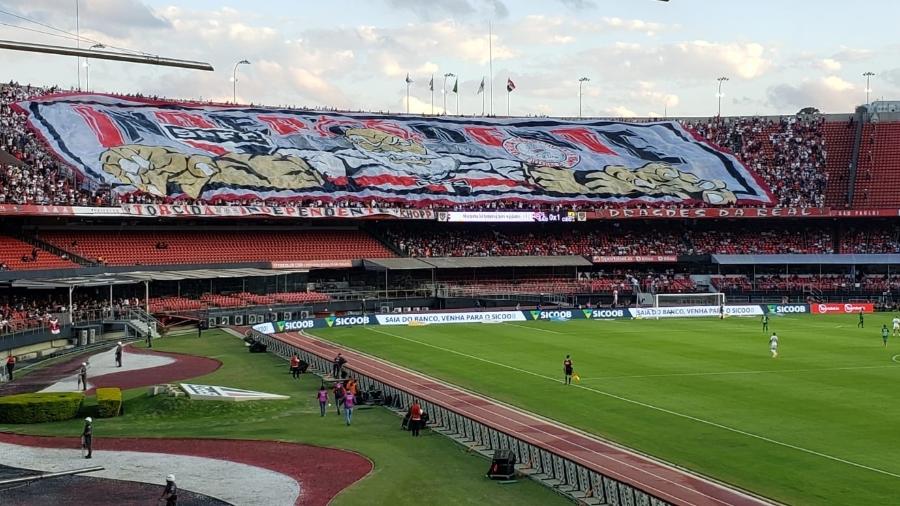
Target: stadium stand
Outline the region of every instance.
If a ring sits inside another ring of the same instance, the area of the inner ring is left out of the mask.
[[[872,123],[864,125],[853,202],[855,208],[883,208],[900,206],[900,150],[900,123]]]
[[[702,120],[687,120],[682,123],[702,138],[732,151],[770,186],[780,206],[803,207],[820,207],[826,204],[843,206],[846,201],[848,178],[847,172],[852,144],[852,130],[846,120],[827,122],[823,116],[786,116],[777,118],[713,118]],[[9,83],[0,87],[0,203],[116,206],[122,203],[155,203],[175,200],[142,193],[112,194],[106,185],[89,182],[52,158],[25,127],[23,115],[13,112],[10,103],[59,91],[54,88],[39,88]],[[868,188],[867,177],[857,178],[855,204],[871,207],[900,203],[899,192],[893,191],[900,183],[893,169],[899,162],[894,140],[900,133],[900,124],[866,125],[865,146],[860,159],[863,171],[884,184]],[[400,207],[404,205],[375,199],[362,201],[270,200],[237,197],[194,200],[179,196],[177,201],[226,205],[261,205],[361,207],[365,206]],[[525,202],[495,202],[457,206],[451,208],[493,210],[535,208]],[[603,205],[598,208],[619,207],[615,205]],[[583,206],[573,206],[577,209],[588,209]],[[557,206],[538,206],[543,209]]]
[[[60,257],[14,238],[0,235],[0,270],[10,270],[14,271],[75,268],[80,266],[66,258]]]
[[[825,119],[821,117],[807,118],[794,116],[775,119],[757,118],[714,118],[705,121],[687,122],[686,126],[702,137],[717,145],[728,149],[734,153],[752,170],[765,180],[778,200],[778,205],[789,207],[821,207],[824,203],[824,191],[827,184]]]
[[[106,265],[120,266],[129,265],[209,264],[285,261],[338,260],[365,258],[378,258],[395,256],[391,251],[363,232],[352,230],[285,232],[213,232],[167,231],[150,232],[119,231],[113,232],[64,231],[42,232],[39,238],[59,248]]]
[[[495,227],[488,230],[445,226],[440,229],[410,225],[391,226],[384,235],[403,254],[414,257],[466,256],[579,255],[587,256],[600,255],[620,256],[637,255],[761,254],[788,253],[823,254],[833,252],[833,236],[829,227],[820,224],[814,225],[781,224],[777,227],[759,224],[747,224],[739,228],[727,223],[704,224],[691,227],[681,221],[669,223],[597,223],[587,227],[552,229]]]

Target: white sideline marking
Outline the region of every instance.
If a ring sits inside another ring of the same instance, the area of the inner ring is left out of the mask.
[[[564,333],[556,331],[545,329],[538,328],[524,325],[511,323],[510,322],[506,322],[507,325],[523,328],[530,330],[534,330],[561,335],[565,334]]]
[[[805,369],[771,370],[728,371],[720,372],[675,373],[646,375],[630,375],[599,377],[581,378],[582,381],[596,380],[619,379],[657,378],[666,377],[697,376],[731,375],[754,374],[779,373],[812,372],[827,371],[854,370],[888,368],[895,368],[898,366],[890,365],[877,365],[873,366],[856,366],[829,368]],[[900,358],[900,355],[895,356]]]
[[[892,361],[896,363],[900,363],[897,359],[900,358],[900,354],[896,355],[895,354],[892,358]]]
[[[900,474],[897,474],[823,453],[776,440],[704,419],[681,413],[586,386],[572,383],[572,386],[625,402],[693,421],[767,442],[855,467],[871,471],[900,479]],[[512,370],[558,383],[563,383],[561,380],[541,374],[467,354],[454,350],[419,341],[376,329],[366,326],[367,330],[461,356]],[[900,355],[895,355],[891,360],[897,359]]]

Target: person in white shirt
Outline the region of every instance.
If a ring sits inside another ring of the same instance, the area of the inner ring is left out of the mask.
[[[900,334],[900,317],[895,316],[892,321],[893,325],[893,336],[896,337]]]
[[[777,358],[778,354],[778,337],[776,333],[773,333],[769,341],[770,346],[770,350],[772,354],[772,358]]]

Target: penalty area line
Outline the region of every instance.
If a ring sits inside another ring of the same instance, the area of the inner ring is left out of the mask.
[[[898,361],[898,358],[900,358],[900,354],[896,355],[894,355],[891,360],[896,363],[900,363],[900,361]]]
[[[900,474],[869,466],[784,442],[701,418],[671,410],[594,388],[578,384],[572,384],[571,386],[624,402],[717,428],[723,430],[823,458],[825,459],[896,478],[900,478]],[[563,383],[562,380],[531,371],[471,355],[465,353],[368,327],[362,327],[367,330],[420,345],[511,370],[558,383]],[[897,361],[900,354],[894,356],[892,360]]]

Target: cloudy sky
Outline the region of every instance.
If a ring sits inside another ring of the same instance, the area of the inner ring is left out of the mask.
[[[511,113],[574,116],[578,110],[578,77],[590,77],[583,94],[584,115],[603,116],[662,115],[697,116],[716,114],[716,77],[726,76],[723,115],[791,113],[809,105],[827,112],[847,112],[865,100],[865,71],[878,73],[872,83],[872,98],[900,99],[900,39],[889,28],[867,29],[880,20],[900,20],[900,3],[895,0],[755,0],[751,2],[697,0],[470,0],[218,1],[80,0],[81,36],[108,45],[176,58],[209,61],[217,70],[211,73],[96,60],[89,65],[90,87],[95,91],[137,92],[183,98],[231,100],[233,65],[242,58],[253,62],[238,69],[238,101],[279,105],[286,104],[400,112],[406,110],[406,73],[412,76],[410,107],[415,112],[431,112],[430,77],[435,75],[435,110],[442,110],[442,76],[449,71],[459,75],[461,113],[481,113],[482,102],[476,91],[483,76],[488,76],[488,22],[493,22],[494,111],[506,113],[506,79],[511,78],[518,87],[511,97]],[[75,41],[22,29],[61,33],[10,15],[23,16],[65,31],[75,31],[75,0],[0,0],[0,38],[74,46]],[[72,58],[0,50],[0,80],[75,87],[77,62]],[[456,95],[448,95],[448,112],[456,113]],[[86,86],[88,68],[82,70],[82,87]]]

